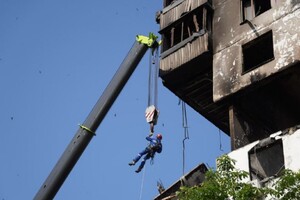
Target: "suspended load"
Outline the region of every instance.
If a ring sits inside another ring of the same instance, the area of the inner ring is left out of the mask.
[[[158,115],[159,117],[159,112],[154,105],[152,105],[147,107],[145,113],[145,117],[148,124],[149,122],[150,126],[150,132],[153,133],[154,131],[154,127],[157,123]]]

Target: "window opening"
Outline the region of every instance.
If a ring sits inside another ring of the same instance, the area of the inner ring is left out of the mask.
[[[249,160],[250,176],[251,180],[255,180],[256,179],[260,181],[266,178],[273,176],[277,176],[285,169],[282,139],[276,140],[273,138],[268,138],[261,141],[249,151],[248,156],[249,154]]]
[[[272,32],[271,30],[263,35],[257,38],[242,46],[243,60],[243,73],[249,72],[250,71],[274,59],[273,41]]]
[[[270,9],[271,9],[271,4],[270,0],[252,0],[254,1],[255,9],[255,16],[257,16]]]
[[[268,10],[271,9],[271,0],[241,0],[241,5],[242,21],[251,20],[255,17],[256,17]]]
[[[192,15],[194,16],[188,19],[188,20],[184,22],[183,31],[182,40],[184,40],[188,38],[193,35],[193,33],[199,32],[200,30],[199,22],[203,21],[201,20],[201,16],[197,15]]]
[[[171,4],[172,4],[174,0],[165,0],[164,7],[166,7]]]
[[[169,49],[183,41],[193,35],[193,33],[196,33],[203,29],[205,25],[202,25],[207,22],[205,21],[204,23],[203,18],[203,11],[201,10],[197,10],[199,11],[192,13],[194,14],[187,14],[183,15],[182,19],[176,22],[165,30],[162,33],[164,39],[162,51],[163,52]],[[209,25],[208,28],[210,28]]]
[[[181,23],[180,25],[175,27],[174,30],[174,36],[173,34],[174,41],[172,45],[173,46],[174,46],[182,41],[181,32],[182,34],[182,30]]]
[[[172,46],[171,41],[172,35],[172,31],[173,29],[169,31],[167,31],[163,34],[162,35],[162,39],[163,43],[162,44],[162,50],[164,49],[168,49]]]

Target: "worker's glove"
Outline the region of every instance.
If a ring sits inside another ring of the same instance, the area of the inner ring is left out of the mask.
[[[153,132],[150,131],[149,136],[150,137],[154,136],[153,135]]]

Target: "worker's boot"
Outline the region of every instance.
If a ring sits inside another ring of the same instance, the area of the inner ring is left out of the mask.
[[[135,161],[133,161],[128,164],[131,166],[135,165]]]
[[[140,167],[134,172],[138,173],[143,169]]]
[[[137,174],[138,172],[139,174],[140,170],[141,172],[144,166],[142,165],[143,166],[138,166],[140,167],[136,170],[135,171]]]

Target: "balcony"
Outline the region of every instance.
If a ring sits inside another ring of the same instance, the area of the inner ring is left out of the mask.
[[[167,3],[160,15],[160,32],[163,42],[161,50],[160,69],[160,76],[165,86],[194,109],[224,132],[229,134],[228,111],[227,103],[217,104],[213,102],[212,64],[213,62],[212,39],[212,20],[213,10],[209,0],[188,0],[182,1],[178,0]]]

